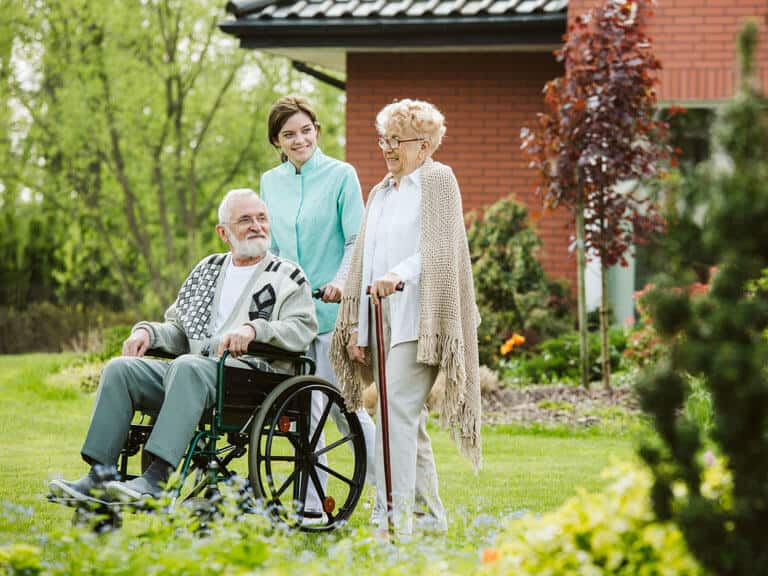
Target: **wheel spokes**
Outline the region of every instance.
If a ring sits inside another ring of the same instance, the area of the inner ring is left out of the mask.
[[[345,436],[334,442],[315,452],[315,456],[319,456],[325,454],[334,449],[346,443],[350,442],[354,440],[355,436],[350,434]]]
[[[295,477],[298,471],[298,468],[295,468],[293,472],[289,475],[279,489],[273,495],[273,500],[279,499],[280,495],[295,481]],[[272,477],[270,477],[270,484],[273,489],[274,486]]]
[[[325,407],[318,421],[313,435],[310,441],[309,446],[309,450],[314,451],[316,447],[320,437],[324,429],[325,424],[330,413],[333,403],[330,398],[326,403]]]
[[[320,463],[316,463],[316,467],[330,474],[350,486],[359,486],[360,484],[356,482],[352,479],[345,476],[335,470],[328,467]]]

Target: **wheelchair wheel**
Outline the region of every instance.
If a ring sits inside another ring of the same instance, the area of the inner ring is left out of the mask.
[[[298,376],[285,381],[272,391],[258,410],[250,435],[249,458],[249,480],[257,498],[263,499],[265,507],[273,514],[289,525],[307,531],[326,531],[334,529],[349,519],[363,491],[366,465],[366,449],[361,426],[356,414],[346,410],[342,396],[334,387],[324,380],[311,376]],[[310,420],[310,410],[313,394],[320,408],[314,411],[315,426]]]

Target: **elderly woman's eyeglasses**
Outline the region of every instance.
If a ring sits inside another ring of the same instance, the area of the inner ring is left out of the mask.
[[[416,141],[424,141],[426,138],[421,137],[406,139],[400,139],[396,137],[389,137],[379,136],[377,140],[378,146],[383,150],[387,148],[394,150],[398,149],[401,143],[411,142]]]

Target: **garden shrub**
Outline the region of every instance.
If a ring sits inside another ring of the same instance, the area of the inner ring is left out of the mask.
[[[504,383],[518,385],[556,383],[578,383],[580,378],[579,365],[579,336],[577,332],[569,332],[557,337],[540,342],[534,349],[518,354],[514,352],[500,362],[501,379]],[[621,365],[623,352],[628,344],[623,327],[615,326],[609,330],[609,358],[612,373],[618,371]],[[590,363],[590,381],[601,380],[600,342],[599,334],[592,332],[588,338]]]
[[[652,416],[660,442],[644,447],[641,454],[654,473],[653,502],[657,516],[678,523],[692,552],[711,573],[735,576],[765,574],[768,561],[765,527],[768,523],[768,347],[764,334],[768,329],[768,291],[760,284],[768,267],[768,118],[765,113],[765,97],[758,92],[754,64],[760,29],[757,21],[751,21],[740,36],[741,62],[740,86],[734,98],[722,107],[713,129],[713,147],[719,154],[710,162],[699,166],[678,189],[670,188],[667,243],[670,256],[666,271],[649,301],[656,329],[668,346],[670,352],[639,385],[642,408]],[[686,416],[685,405],[691,374],[707,388],[712,405],[709,440],[724,457],[733,480],[732,501],[708,499],[700,483],[701,455],[705,450],[699,422]],[[718,267],[708,292],[694,297],[686,288],[693,281],[693,260]],[[682,500],[675,497],[679,491],[686,495]]]
[[[649,498],[652,481],[650,473],[630,464],[613,466],[604,473],[613,482],[600,493],[581,492],[556,510],[540,517],[528,516],[520,520],[510,522],[491,547],[483,552],[484,569],[480,573],[487,576],[513,574],[517,576],[562,575],[624,575],[628,576],[651,575],[685,576],[702,574],[702,570],[687,550],[683,536],[673,523],[655,521]],[[721,497],[721,477],[713,477],[711,497]]]
[[[526,208],[509,196],[487,207],[482,215],[472,212],[467,215],[468,239],[474,277],[477,301],[482,320],[478,332],[480,363],[496,367],[500,358],[499,347],[514,333],[521,333],[530,345],[568,330],[572,327],[570,293],[565,283],[549,280],[536,257],[541,241],[529,225]]]
[[[135,313],[128,311],[116,311],[99,306],[85,307],[78,305],[59,305],[49,302],[37,302],[24,309],[0,307],[0,326],[4,327],[0,334],[0,354],[13,354],[31,352],[59,352],[69,349],[88,350],[95,339],[95,346],[100,348],[99,336],[105,328],[119,324],[133,323]]]

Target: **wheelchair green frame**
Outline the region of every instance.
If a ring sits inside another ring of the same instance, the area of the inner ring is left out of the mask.
[[[211,500],[217,489],[217,484],[233,476],[228,467],[230,462],[249,453],[249,479],[254,498],[262,500],[275,518],[306,531],[327,531],[338,527],[349,519],[363,491],[366,461],[362,429],[355,413],[346,411],[342,398],[336,389],[324,380],[314,377],[314,361],[307,356],[258,343],[248,348],[249,357],[238,358],[249,365],[248,369],[227,365],[228,350],[218,359],[216,401],[210,413],[205,416],[190,443],[182,463],[179,482],[172,491],[171,507],[180,500],[189,474],[195,469],[201,472],[199,479],[181,501],[197,497],[205,490],[204,497]],[[122,477],[128,479],[128,458],[136,454],[146,441],[151,431],[151,424],[133,424],[119,460],[119,467]],[[323,448],[317,446],[320,433],[333,406],[340,410],[349,431],[338,440]],[[324,456],[347,443],[351,445],[354,462],[351,476],[343,474],[322,462]],[[324,510],[319,522],[305,523],[304,504],[310,482],[315,488]],[[338,505],[333,497],[324,493],[319,477],[318,470],[339,480],[349,488]],[[292,364],[293,374],[261,371],[253,364],[254,356],[271,361],[282,361]],[[326,396],[324,409],[318,418],[318,429],[310,436],[310,405],[313,392]],[[273,474],[273,465],[277,462],[293,462],[294,472],[278,487]],[[269,451],[278,438],[287,438],[294,451],[294,456],[272,456]],[[292,514],[281,498],[290,485],[292,502],[300,502],[298,510]],[[220,448],[219,441],[226,435],[228,444]]]

